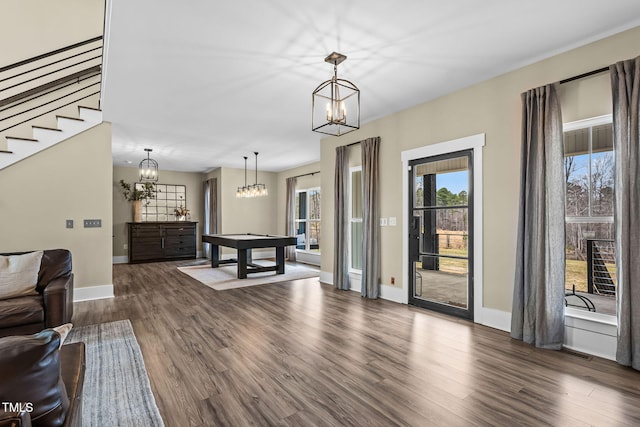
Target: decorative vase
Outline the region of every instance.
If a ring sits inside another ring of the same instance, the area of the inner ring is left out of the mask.
[[[142,201],[140,200],[134,200],[133,203],[133,217],[134,215],[133,221],[136,222],[142,222]]]

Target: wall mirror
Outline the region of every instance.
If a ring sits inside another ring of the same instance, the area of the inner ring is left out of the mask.
[[[186,185],[160,184],[155,184],[155,199],[143,199],[142,208],[142,222],[157,221],[174,221],[176,218],[174,210],[180,206],[187,207],[186,196]],[[143,183],[135,183],[135,189],[143,189]]]

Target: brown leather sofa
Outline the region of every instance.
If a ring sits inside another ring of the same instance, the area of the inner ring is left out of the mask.
[[[5,337],[0,339],[0,396],[3,403],[0,407],[0,427],[77,427],[82,425],[82,397],[85,373],[85,346],[82,342],[63,345],[59,351],[60,337],[54,329],[47,329],[37,334]]]
[[[71,253],[64,249],[44,250],[38,277],[38,282],[36,287],[37,295],[32,295],[0,300],[0,337],[15,335],[33,334],[42,330],[70,322],[73,314],[73,279]],[[17,253],[4,253],[0,255],[14,255],[23,254],[28,252],[21,252]]]

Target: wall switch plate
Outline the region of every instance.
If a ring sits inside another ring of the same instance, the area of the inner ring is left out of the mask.
[[[389,226],[395,226],[397,225],[397,221],[396,217],[389,217]]]
[[[66,227],[67,229],[71,229],[74,228],[74,221],[71,219],[67,219],[66,222]]]
[[[380,226],[387,226],[387,218],[380,218]]]
[[[84,228],[100,228],[101,226],[101,219],[85,219],[84,222]]]
[[[126,244],[123,244],[123,249],[126,250],[128,249],[128,244],[124,243]]]

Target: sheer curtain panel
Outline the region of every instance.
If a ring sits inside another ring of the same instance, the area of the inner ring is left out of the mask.
[[[554,85],[546,85],[521,94],[523,111],[522,118],[522,139],[520,199],[516,260],[516,274],[514,285],[511,332],[512,337],[542,348],[560,349],[563,343],[564,324],[565,238],[564,226],[565,216],[563,162],[563,136],[561,112]]]
[[[349,171],[347,146],[338,146],[336,150],[335,175],[334,188],[334,263],[333,272],[334,286],[338,289],[347,290],[350,288],[348,272],[348,254],[347,250],[348,238],[348,225],[349,221],[348,216],[348,183]]]
[[[286,223],[286,234],[289,236],[295,236],[296,234],[295,218],[296,210],[296,185],[297,181],[296,177],[286,178],[286,213],[285,217]],[[296,246],[287,246],[285,249],[285,259],[292,262],[296,261]]]
[[[217,234],[217,178],[212,178],[205,181],[204,190],[204,198],[205,202],[204,205],[205,209],[204,234]],[[210,258],[211,256],[211,245],[206,244],[203,245],[205,257]]]
[[[613,104],[613,120],[615,167],[615,205],[614,212],[616,265],[617,273],[617,302],[618,330],[616,359],[620,364],[640,370],[640,154],[639,128],[640,100],[640,57],[634,59],[618,62],[610,67]]]
[[[374,300],[380,296],[380,225],[379,213],[380,209],[379,182],[379,159],[380,137],[366,139],[361,142],[362,155],[363,221],[363,255],[361,295]]]

